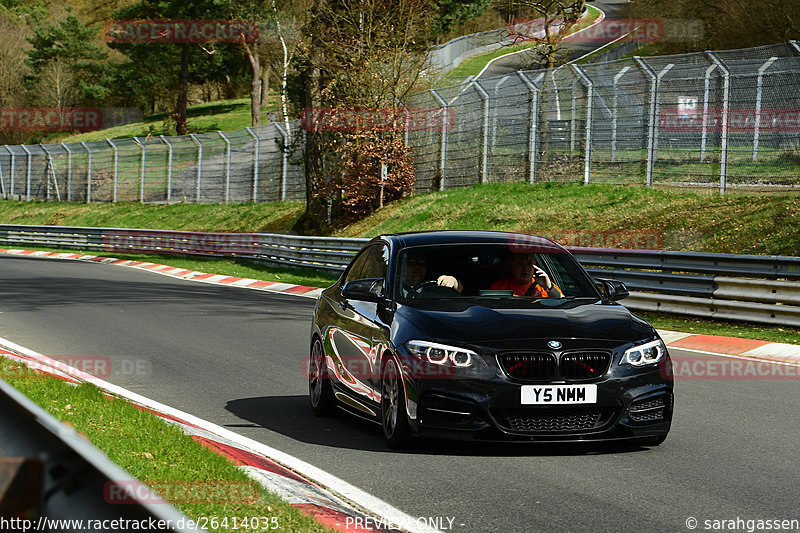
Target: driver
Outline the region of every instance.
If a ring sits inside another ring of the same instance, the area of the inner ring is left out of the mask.
[[[402,282],[402,293],[403,297],[408,297],[410,293],[416,293],[420,285],[424,283],[427,279],[427,259],[423,254],[412,254],[407,255],[403,271]],[[435,284],[444,287],[452,288],[460,293],[463,289],[461,282],[453,276],[447,275],[441,275],[436,279]]]
[[[512,290],[514,296],[531,296],[535,298],[562,298],[564,293],[552,282],[546,272],[537,266],[534,254],[527,253],[525,254],[512,254],[508,262],[510,276],[499,280],[492,284],[488,289],[497,290]]]

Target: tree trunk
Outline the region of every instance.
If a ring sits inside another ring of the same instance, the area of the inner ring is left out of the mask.
[[[260,106],[263,108],[268,106],[269,100],[269,84],[271,73],[271,65],[268,64],[265,68],[262,68],[261,98]]]
[[[260,57],[257,46],[253,44],[252,48],[245,43],[243,43],[251,68],[251,88],[250,92],[251,106],[251,125],[254,127],[260,127],[261,123],[261,105],[262,93],[261,70]]]
[[[180,79],[179,93],[178,97],[176,115],[176,133],[179,135],[187,135],[187,111],[188,89],[188,74],[189,52],[188,44],[184,44],[182,48],[181,58]]]

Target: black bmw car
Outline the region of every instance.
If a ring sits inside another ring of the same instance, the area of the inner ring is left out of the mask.
[[[532,441],[541,442],[630,440],[656,446],[666,438],[672,419],[673,387],[667,349],[653,327],[616,302],[629,294],[622,283],[610,279],[593,280],[566,249],[546,238],[511,233],[480,231],[439,231],[385,235],[372,240],[359,252],[335,284],[324,290],[317,302],[313,318],[309,372],[309,393],[312,410],[322,416],[342,409],[380,423],[390,447],[401,447],[414,435],[495,441]]]

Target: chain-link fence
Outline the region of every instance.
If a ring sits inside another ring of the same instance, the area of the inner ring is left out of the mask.
[[[258,128],[181,136],[152,136],[90,142],[9,146],[0,147],[0,193],[5,198],[83,202],[141,201],[147,203],[167,203],[180,202],[203,203],[255,202],[305,199],[305,182],[302,169],[302,155],[293,153],[292,137],[300,134],[299,122],[290,123],[290,131],[281,123],[274,123]]]
[[[748,49],[644,58],[633,58],[582,65],[571,64],[552,70],[525,71],[414,94],[405,103],[411,109],[425,110],[426,123],[407,128],[406,140],[413,149],[417,191],[439,190],[492,182],[579,182],[713,187],[719,190],[788,187],[800,187],[800,43],[794,42]],[[302,161],[303,131],[296,121],[287,132],[282,122],[234,131],[171,137],[152,137],[63,144],[0,147],[0,194],[5,198],[98,202],[121,201],[223,203],[304,199],[305,189]]]
[[[549,71],[526,71],[412,95],[407,104],[412,107],[441,107],[442,127],[408,135],[414,150],[418,192],[502,181],[667,184],[713,187],[721,189],[786,186],[800,187],[800,43],[794,42],[748,49],[645,58],[631,58],[579,66],[569,65]]]

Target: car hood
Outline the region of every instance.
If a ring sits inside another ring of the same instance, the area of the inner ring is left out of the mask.
[[[557,307],[541,307],[504,309],[492,308],[481,305],[473,305],[453,311],[435,311],[403,306],[398,307],[395,318],[396,323],[406,320],[415,326],[416,332],[407,332],[408,338],[395,340],[404,342],[414,335],[436,340],[512,349],[520,342],[530,346],[532,341],[543,341],[563,339],[582,339],[605,342],[601,344],[619,344],[639,341],[653,337],[654,329],[646,322],[635,317],[623,306],[615,304],[604,304],[594,301],[590,303],[567,302]],[[541,342],[532,342],[535,346]]]

